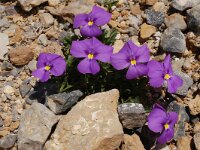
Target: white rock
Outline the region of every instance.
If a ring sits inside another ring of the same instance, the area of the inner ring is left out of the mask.
[[[11,94],[15,92],[14,88],[8,85],[7,84],[4,88],[4,90],[3,90],[5,94]]]

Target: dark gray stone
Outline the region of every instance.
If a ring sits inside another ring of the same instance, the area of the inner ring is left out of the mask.
[[[176,94],[184,96],[186,96],[189,88],[193,85],[193,81],[191,77],[187,75],[187,74],[180,71],[174,70],[174,73],[180,77],[181,77],[181,78],[183,81],[183,85],[180,87],[178,89],[176,93]]]
[[[22,84],[21,86],[20,84],[19,90],[22,97],[23,98],[28,94],[31,89],[31,85],[27,84]]]
[[[156,26],[160,26],[164,21],[165,16],[163,12],[154,11],[153,9],[146,9],[145,12],[148,25],[149,24]]]
[[[185,9],[193,7],[199,4],[200,4],[200,0],[172,0],[172,4],[171,2],[173,8],[178,9],[176,10],[184,11]]]
[[[17,135],[15,134],[11,134],[7,135],[4,137],[0,139],[0,148],[7,149],[13,147],[17,139]]]
[[[173,111],[177,113],[179,117],[177,118],[179,118],[176,127],[175,125],[175,130],[174,139],[177,139],[183,136],[185,136],[185,124],[187,121],[188,123],[190,119],[189,116],[186,111],[184,106],[179,104],[178,103],[174,101],[175,102],[171,102],[168,107],[167,110],[169,111]]]
[[[186,46],[186,42],[184,34],[182,33],[180,29],[172,28],[167,28],[164,32],[161,37],[161,44],[160,44],[164,51],[170,52],[183,53],[184,53],[184,52],[187,48]]]
[[[3,121],[1,117],[0,118],[0,127],[4,126],[3,125]]]
[[[65,112],[74,105],[83,94],[81,91],[77,90],[75,91],[73,91],[69,93],[62,93],[51,95],[46,97],[47,99],[47,104],[49,107],[55,114],[59,114]]]
[[[141,127],[145,124],[146,120],[146,117],[144,108],[142,104],[136,103],[123,103],[118,106],[118,110],[119,118],[124,128],[131,129],[137,127]]]
[[[9,71],[13,69],[13,65],[9,62],[8,61],[4,61],[1,66],[1,69],[4,70]]]
[[[198,32],[200,32],[200,5],[198,5],[189,10],[187,10],[188,27],[192,30]]]

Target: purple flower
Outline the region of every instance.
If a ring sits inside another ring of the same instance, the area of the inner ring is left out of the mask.
[[[150,57],[149,51],[147,46],[146,44],[139,47],[134,44],[130,39],[123,47],[120,51],[120,52],[111,56],[111,63],[115,69],[120,70],[129,67],[126,77],[128,79],[133,79],[143,75],[146,75],[148,71],[148,69],[145,63],[146,63],[149,61]]]
[[[88,14],[80,14],[75,16],[74,21],[73,27],[76,28],[81,28],[80,31],[83,36],[91,37],[96,36],[98,36],[102,34],[102,32],[99,27],[100,26],[104,25],[109,22],[109,21],[111,18],[111,14],[107,12],[103,9],[99,7],[95,6],[94,5],[92,11]]]
[[[156,133],[160,133],[162,134],[158,137],[157,142],[161,144],[165,144],[165,143],[173,138],[174,134],[174,126],[176,123],[178,119],[178,114],[175,112],[166,112],[164,108],[157,104],[155,104],[153,109],[150,113],[148,117],[148,125],[149,129]]]
[[[65,72],[66,68],[66,61],[60,55],[48,53],[40,53],[39,58],[38,56],[37,68],[36,70],[32,72],[32,75],[40,79],[41,82],[45,82],[49,79],[51,74],[55,76],[59,76],[63,74]]]
[[[183,82],[181,78],[179,76],[175,75],[172,69],[171,63],[170,60],[170,55],[168,55],[162,63],[158,62],[154,60],[150,61],[147,66],[148,66],[149,72],[148,70],[148,75],[150,79],[150,81],[149,82],[152,87],[161,87],[165,82],[167,85],[169,94],[170,93],[175,93],[180,86],[182,86]]]
[[[88,73],[95,74],[99,72],[100,71],[100,67],[97,61],[98,60],[102,62],[110,62],[110,57],[112,53],[113,49],[111,46],[109,46],[105,45],[98,40],[94,37],[90,38],[92,39],[88,39],[80,41],[73,41],[72,44],[70,52],[74,57],[79,58],[84,58],[78,65],[78,67],[77,67],[80,73],[84,74]]]

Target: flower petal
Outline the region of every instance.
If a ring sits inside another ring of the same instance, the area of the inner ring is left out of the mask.
[[[165,73],[170,74],[172,75],[173,73],[171,62],[171,58],[169,53],[165,58],[163,62],[164,70],[165,68]]]
[[[155,87],[153,88],[157,88],[161,87],[164,81],[164,79],[159,77],[155,78],[150,78],[149,81],[150,86]]]
[[[94,5],[92,11],[89,15],[92,19],[93,17],[94,22],[97,26],[101,26],[109,22],[111,18],[111,14],[106,11],[103,9],[99,7],[95,6]]]
[[[102,33],[102,32],[99,28],[99,27],[94,24],[91,26],[86,25],[81,28],[80,31],[83,36],[91,37],[96,36],[94,37],[101,35]]]
[[[164,69],[162,65],[162,63],[160,63],[154,60],[150,60],[152,61],[149,61],[147,65],[148,69],[148,76],[151,78],[158,78],[156,77],[164,78]]]
[[[140,47],[138,47],[138,48],[135,55],[137,62],[139,62],[144,63],[149,61],[150,57],[150,52],[146,44],[145,44]]]
[[[50,78],[50,74],[49,71],[46,71],[45,68],[39,68],[41,69],[37,69],[34,71],[32,73],[33,76],[40,79],[41,82],[45,82]]]
[[[111,55],[111,63],[114,68],[118,70],[121,70],[129,66],[130,65],[129,58],[123,53],[119,53]]]
[[[90,60],[86,58],[84,59],[79,63],[77,67],[78,67],[79,72],[83,74],[90,73],[94,75],[95,74],[99,72],[100,71],[100,67],[97,61],[93,59],[94,60]]]
[[[137,46],[130,40],[127,42],[126,42],[120,51],[120,53],[123,53],[127,55],[127,57],[128,55],[131,60],[132,58],[136,52],[136,51],[138,47],[139,46]]]
[[[130,80],[131,79],[137,78],[139,75],[138,70],[137,72],[136,66],[132,65],[131,64],[127,72],[126,77],[126,78]]]
[[[79,14],[75,16],[73,24],[73,27],[76,28],[86,25],[88,22],[88,14]]]
[[[169,129],[163,131],[163,132],[157,140],[158,143],[163,144],[164,144],[172,139],[174,135],[174,129],[173,128],[169,128]]]
[[[164,107],[163,109],[160,105],[156,104],[150,113],[148,117],[148,125],[149,129],[156,133],[160,132],[162,131],[167,120],[166,121],[167,117],[167,114],[164,109]]]
[[[183,82],[183,81],[179,76],[175,75],[173,75],[168,81],[167,79],[168,88],[168,92],[171,93],[175,93],[178,89],[178,88],[182,86]]]
[[[136,64],[136,66],[135,66],[137,71],[140,76],[147,75],[148,71],[147,65],[143,64]]]
[[[79,58],[87,57],[87,52],[89,48],[89,43],[91,42],[87,40],[89,39],[85,40],[79,41],[73,41],[71,47],[70,52],[72,56]]]
[[[52,69],[51,67],[50,71],[54,76],[59,76],[63,74],[66,70],[66,62],[61,56],[59,57],[53,61],[52,62]]]
[[[178,119],[178,114],[175,112],[170,112],[168,113],[169,125],[172,127],[177,123]]]
[[[46,56],[48,53],[40,53],[38,57],[37,66],[37,68],[41,68],[46,66],[47,59]]]

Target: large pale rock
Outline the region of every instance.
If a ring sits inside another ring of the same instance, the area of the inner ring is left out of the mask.
[[[123,131],[122,126],[119,121],[117,111],[117,106],[119,95],[119,91],[115,89],[110,91],[106,92],[99,93],[88,96],[73,107],[71,111],[66,115],[61,118],[54,133],[49,141],[45,145],[45,149],[50,150],[56,150],[54,149],[63,150],[113,150],[119,147],[123,139]]]
[[[184,136],[180,138],[177,140],[177,146],[178,150],[191,150],[191,145],[190,147],[192,138],[191,136]]]
[[[199,4],[200,4],[200,0],[172,0],[172,7],[178,10],[182,11],[188,8],[194,7],[195,6]]]
[[[3,60],[4,58],[4,56],[8,51],[7,45],[9,45],[9,40],[8,35],[4,33],[0,33],[0,60]]]
[[[53,125],[55,125],[58,121],[58,117],[53,114],[55,113],[52,112],[43,105],[39,103],[33,103],[30,108],[24,111],[21,116],[19,129],[18,130],[18,149],[21,150],[42,150],[43,145],[47,139],[51,131]]]
[[[195,146],[197,150],[200,150],[200,132],[196,133],[194,136],[194,140]]]
[[[30,11],[33,7],[38,6],[43,3],[49,1],[47,0],[18,0],[18,1],[21,5],[24,10],[26,11]]]
[[[145,23],[141,25],[141,29],[140,34],[141,38],[144,39],[148,38],[156,32],[156,27],[152,26],[153,25],[149,25]]]
[[[122,147],[122,150],[145,150],[145,149],[141,141],[139,136],[136,134],[130,135],[132,136],[125,134],[124,135],[124,143]]]

